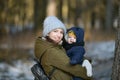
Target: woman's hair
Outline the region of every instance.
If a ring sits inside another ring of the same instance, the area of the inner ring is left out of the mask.
[[[53,40],[48,36],[46,36],[45,39],[46,40],[49,42],[54,43],[55,45],[55,41]],[[57,44],[61,45],[62,45],[62,44],[64,37],[63,37],[60,43]]]
[[[54,39],[53,41],[49,36],[47,36],[45,37],[47,41],[54,43]]]

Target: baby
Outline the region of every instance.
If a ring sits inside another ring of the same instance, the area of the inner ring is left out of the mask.
[[[84,48],[84,30],[82,28],[78,27],[73,27],[67,30],[67,32],[66,37],[65,35],[65,40],[63,42],[63,47],[64,47],[66,51],[68,56],[69,56],[70,60],[70,64],[72,65],[79,64],[86,68],[87,72],[87,76],[91,77],[92,75],[92,66],[88,60],[84,60],[85,49]],[[73,80],[84,80],[82,78],[74,77],[73,76]]]

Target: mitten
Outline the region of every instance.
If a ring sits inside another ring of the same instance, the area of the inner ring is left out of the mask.
[[[87,72],[87,76],[90,77],[92,76],[92,66],[88,60],[84,60],[82,64],[82,66],[86,68]]]

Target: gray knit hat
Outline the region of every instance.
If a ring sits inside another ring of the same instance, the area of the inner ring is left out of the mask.
[[[57,17],[53,16],[49,16],[45,18],[47,19],[44,20],[43,27],[43,37],[46,37],[48,33],[55,29],[59,28],[63,29],[65,35],[66,31],[66,27],[65,26]]]

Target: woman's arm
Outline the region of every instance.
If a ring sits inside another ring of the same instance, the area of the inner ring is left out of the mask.
[[[70,74],[74,76],[82,77],[84,79],[90,79],[90,77],[87,77],[86,69],[80,65],[73,65],[75,66],[71,65],[70,65],[69,61],[70,62],[69,58],[64,51],[60,50],[50,49],[46,51],[45,56],[46,54],[45,58],[47,58],[48,62],[48,63],[57,68]]]

